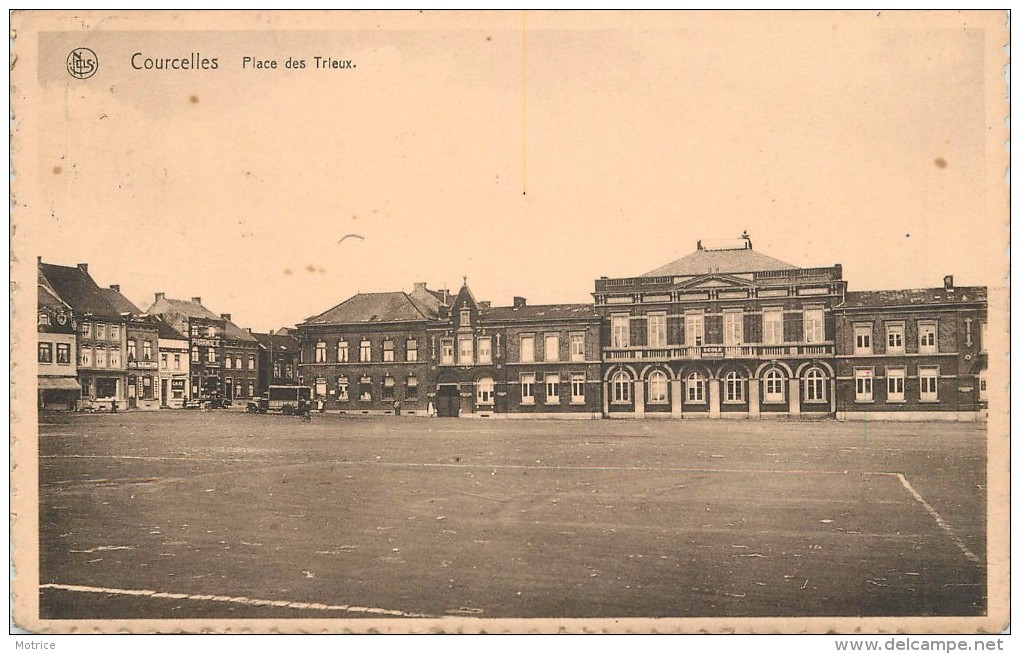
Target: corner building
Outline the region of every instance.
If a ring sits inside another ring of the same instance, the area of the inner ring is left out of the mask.
[[[836,413],[835,324],[832,307],[841,301],[846,291],[841,266],[801,268],[755,251],[747,235],[737,241],[706,248],[699,240],[696,252],[637,277],[596,280],[595,287],[595,310],[602,318],[602,413],[609,418],[703,418],[832,417]]]

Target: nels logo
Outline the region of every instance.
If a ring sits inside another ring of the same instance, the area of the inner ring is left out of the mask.
[[[67,71],[73,77],[84,80],[94,75],[98,68],[98,57],[90,48],[76,48],[69,53],[66,63]]]

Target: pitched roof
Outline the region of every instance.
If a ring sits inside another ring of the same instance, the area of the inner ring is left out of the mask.
[[[235,340],[255,342],[254,337],[246,330],[239,327],[229,320],[224,319],[197,302],[190,300],[182,300],[170,298],[162,298],[161,302],[165,302],[170,307],[186,317],[220,321],[225,322],[225,337],[230,340]],[[159,300],[149,309],[149,313],[158,312],[156,308],[160,304]]]
[[[90,314],[95,317],[117,320],[121,318],[119,311],[106,300],[100,288],[87,272],[78,267],[61,266],[53,264],[39,263],[39,270],[52,290],[80,316]]]
[[[425,321],[429,318],[422,305],[413,301],[405,292],[384,292],[380,293],[360,293],[321,314],[307,319],[305,325],[330,324],[373,323]]]
[[[101,288],[100,291],[104,298],[116,309],[121,313],[130,313],[136,315],[142,314],[142,310],[135,305],[116,289],[110,288]]]
[[[271,335],[267,333],[257,333],[253,332],[252,335],[259,343],[261,347],[267,350],[271,348],[277,351],[286,352],[297,352],[300,348],[300,342],[294,337],[287,334],[283,334],[275,333]]]
[[[600,319],[592,304],[555,304],[553,305],[546,305],[524,306],[516,309],[512,306],[481,309],[479,316],[479,320],[490,322],[525,321],[546,321]]]
[[[897,306],[918,306],[970,302],[987,302],[987,287],[955,287],[951,295],[943,286],[934,288],[891,290],[857,291],[847,291],[843,307],[850,308],[873,308]]]
[[[53,292],[46,284],[38,284],[38,308],[46,308],[55,311],[70,309],[71,308]]]
[[[701,275],[713,273],[743,273],[750,272],[795,269],[796,266],[757,252],[749,248],[737,249],[700,249],[677,260],[655,269],[642,275],[644,277]]]
[[[187,341],[188,337],[175,329],[168,323],[157,317],[149,317],[148,321],[154,324],[157,329],[159,339],[174,340],[180,340]]]

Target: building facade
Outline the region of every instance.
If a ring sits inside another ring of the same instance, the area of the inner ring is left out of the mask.
[[[251,333],[258,343],[259,350],[258,373],[258,383],[255,391],[260,396],[267,391],[270,385],[298,385],[298,367],[300,356],[300,342],[286,330],[282,333],[271,331],[267,333]]]
[[[38,347],[38,409],[43,410],[74,410],[80,397],[81,387],[77,380],[76,327],[72,309],[64,302],[41,279],[38,288],[38,314],[37,319]]]
[[[602,349],[603,415],[610,417],[714,418],[833,417],[836,411],[835,326],[833,307],[846,294],[841,267],[800,268],[754,251],[749,238],[712,248],[699,245],[694,253],[638,277],[596,280],[595,309],[602,318]]]
[[[161,408],[183,408],[189,395],[190,373],[189,338],[162,320],[150,317],[158,332],[158,370],[159,380],[158,393]]]
[[[987,409],[987,353],[985,347],[987,328],[987,293],[984,287],[954,287],[952,276],[945,276],[943,287],[909,290],[847,292],[845,301],[835,311],[837,323],[837,416],[841,419],[929,419],[972,420],[985,417]]]
[[[142,315],[142,311],[123,295],[117,283],[101,290],[104,297],[120,314],[125,320],[126,341],[125,360],[127,371],[126,398],[128,409],[156,410],[160,408],[157,355],[158,343],[158,329],[147,317]]]
[[[125,357],[127,320],[105,298],[102,290],[88,273],[88,264],[82,263],[75,267],[70,267],[44,263],[40,260],[38,264],[41,279],[54,294],[70,307],[76,320],[77,330],[76,338],[78,374],[82,401],[87,408],[98,410],[111,410],[125,407],[127,395],[127,373]]]

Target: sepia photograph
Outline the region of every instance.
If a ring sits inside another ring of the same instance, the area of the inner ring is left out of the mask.
[[[13,626],[25,633],[503,633],[984,634],[974,649],[1009,629],[1008,16],[1004,11],[516,11],[16,11],[11,16],[11,442]]]

